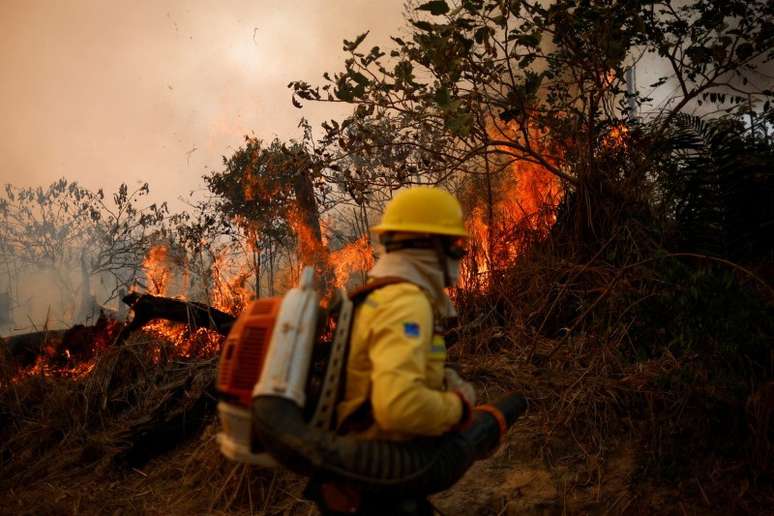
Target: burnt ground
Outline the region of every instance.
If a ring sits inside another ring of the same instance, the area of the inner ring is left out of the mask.
[[[106,351],[90,374],[80,379],[29,378],[10,387],[5,383],[0,401],[0,449],[3,458],[0,473],[0,514],[316,514],[316,509],[301,496],[306,480],[286,472],[262,470],[229,462],[219,452],[214,438],[218,430],[211,387],[216,365],[214,360],[181,359],[171,355],[154,366],[150,357],[165,356],[164,347],[146,337],[131,340],[124,349]],[[494,400],[505,391],[521,391],[531,400],[530,410],[511,429],[497,453],[475,465],[453,488],[430,498],[442,515],[563,514],[770,514],[770,491],[745,481],[731,469],[718,469],[708,456],[704,470],[694,469],[666,479],[656,474],[652,436],[645,412],[640,420],[631,416],[643,407],[637,404],[653,370],[663,371],[680,364],[640,362],[623,375],[605,356],[582,367],[557,353],[557,360],[538,366],[525,361],[519,345],[510,350],[459,351],[450,356],[464,376],[474,381],[482,401]],[[578,350],[568,348],[567,354],[577,355]]]

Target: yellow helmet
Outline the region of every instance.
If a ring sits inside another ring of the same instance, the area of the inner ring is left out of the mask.
[[[462,209],[460,204],[454,196],[442,189],[433,187],[414,187],[398,192],[388,204],[385,210],[380,224],[371,228],[377,234],[388,232],[403,232],[468,237],[467,231],[464,226]]]

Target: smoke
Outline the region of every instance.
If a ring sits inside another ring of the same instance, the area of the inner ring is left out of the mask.
[[[311,104],[300,111],[291,106],[288,82],[299,79],[317,82],[324,72],[342,69],[342,41],[370,29],[368,45],[385,44],[402,23],[400,2],[325,0],[280,3],[237,0],[224,2],[171,0],[166,2],[108,3],[97,0],[50,2],[43,0],[6,0],[0,3],[0,144],[0,184],[10,183],[18,187],[46,185],[63,176],[93,190],[115,191],[120,183],[150,182],[152,201],[168,201],[174,211],[185,207],[179,198],[202,188],[201,175],[221,167],[221,155],[230,155],[248,133],[264,139],[301,137],[298,120],[303,115],[316,124],[326,118],[340,116],[346,108]],[[103,305],[112,296],[116,281],[109,277],[91,276],[86,285],[78,263],[53,269],[29,268],[7,271],[0,289],[0,335],[46,328],[55,329],[86,321],[89,299]],[[119,309],[115,296],[107,305],[112,309]]]
[[[323,72],[342,69],[341,40],[371,29],[367,44],[384,44],[402,23],[400,3],[335,0],[278,3],[242,0],[226,2],[182,1],[131,3],[109,3],[93,0],[62,2],[7,0],[0,4],[0,113],[2,167],[0,183],[10,182],[19,186],[46,184],[60,177],[76,180],[92,189],[114,190],[120,182],[150,181],[154,198],[182,207],[175,199],[201,187],[201,174],[221,166],[220,157],[231,153],[250,132],[263,139],[299,137],[298,120],[303,115],[315,122],[342,114],[331,106],[309,105],[302,112],[292,107],[287,82],[298,79],[317,82]]]
[[[4,336],[35,331],[63,329],[78,323],[93,324],[98,316],[100,307],[104,307],[108,311],[118,311],[118,300],[114,294],[115,281],[107,275],[90,275],[88,283],[84,283],[80,268],[31,266],[16,271],[13,277],[0,283],[0,335]]]

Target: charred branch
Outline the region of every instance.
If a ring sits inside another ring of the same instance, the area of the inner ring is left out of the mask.
[[[4,338],[7,353],[16,367],[27,367],[33,365],[40,355],[48,355],[50,363],[64,365],[72,360],[80,362],[91,359],[98,350],[111,342],[113,337],[121,328],[122,324],[110,317],[102,313],[93,327],[79,324],[65,330],[57,330],[41,331],[8,337]]]
[[[12,360],[20,367],[26,367],[34,364],[38,356],[42,354],[47,346],[60,347],[66,330],[58,330],[56,331],[41,331],[8,337],[4,337],[6,349]]]
[[[204,328],[213,330],[224,336],[228,334],[236,317],[205,304],[133,292],[124,297],[122,301],[131,307],[134,313],[134,319],[123,328],[116,340],[116,345],[121,345],[128,335],[154,320],[163,319],[186,324],[194,328]]]

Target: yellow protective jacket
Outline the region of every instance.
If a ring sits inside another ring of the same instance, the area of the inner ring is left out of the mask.
[[[442,336],[435,333],[433,311],[427,296],[417,285],[406,282],[382,287],[370,293],[356,310],[351,334],[344,396],[337,407],[337,419],[339,431],[356,433],[363,438],[401,440],[417,436],[435,436],[450,430],[461,418],[463,410],[462,401],[455,393],[444,391],[444,368],[446,356],[446,347]]]

